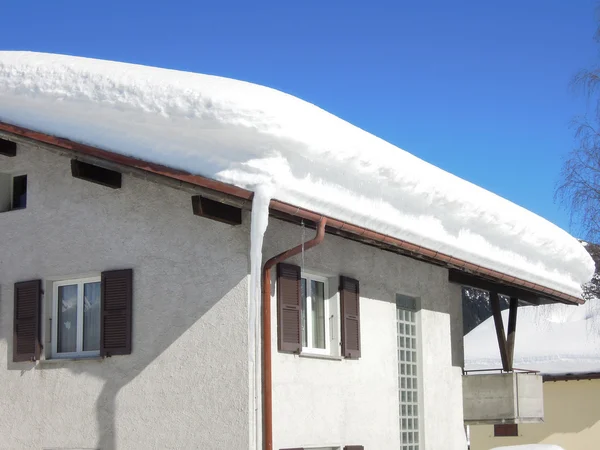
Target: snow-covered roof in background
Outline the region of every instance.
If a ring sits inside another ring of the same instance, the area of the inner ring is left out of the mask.
[[[379,138],[309,103],[271,88],[225,78],[129,64],[58,55],[23,52],[0,52],[0,121],[23,127],[211,178],[251,190],[270,184],[273,198],[385,234],[491,269],[576,296],[582,295],[580,285],[591,278],[594,265],[584,248],[566,232],[542,218],[494,194],[446,172]]]
[[[600,300],[595,299],[579,307],[559,304],[518,307],[514,360],[513,364],[515,368],[537,370],[545,374],[592,373],[600,373]],[[482,369],[497,369],[502,367],[493,318],[490,317],[466,335],[464,339],[465,363],[465,370]],[[508,320],[508,310],[504,310],[502,314],[505,328]]]

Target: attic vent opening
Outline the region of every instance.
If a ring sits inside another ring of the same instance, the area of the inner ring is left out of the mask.
[[[0,139],[0,154],[6,156],[11,157],[15,157],[16,155],[16,150],[17,146],[15,142],[9,141],[4,139]]]
[[[122,174],[116,171],[111,170],[80,161],[76,160],[71,160],[71,168],[72,176],[74,177],[104,186],[115,189],[121,188],[122,182]]]
[[[241,208],[236,207],[229,205],[201,196],[192,196],[193,213],[195,215],[207,218],[231,225],[240,225],[242,222],[242,212]]]

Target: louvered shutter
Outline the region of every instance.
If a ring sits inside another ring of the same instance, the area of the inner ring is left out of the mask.
[[[31,280],[33,281],[21,282],[14,284],[14,312],[13,335],[13,361],[17,362],[39,360],[42,347],[41,343],[40,334],[41,284],[41,280]]]
[[[364,450],[364,446],[360,445],[352,445],[350,446],[346,446],[345,445],[344,450]]]
[[[302,348],[301,318],[302,314],[301,293],[301,271],[300,267],[288,264],[279,263],[277,267],[278,316],[278,347],[281,352],[289,352],[300,353]]]
[[[354,359],[359,359],[361,352],[360,327],[360,306],[359,281],[346,277],[340,276],[340,295],[342,326],[341,325],[342,337],[342,355],[347,358]]]
[[[132,299],[133,295],[132,275],[133,273],[131,269],[122,270],[103,272],[101,277],[102,303],[101,326],[101,339],[100,352],[101,356],[106,356],[130,354],[132,345]]]

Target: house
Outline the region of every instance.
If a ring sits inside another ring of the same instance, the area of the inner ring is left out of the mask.
[[[591,301],[582,306],[575,308],[564,305],[546,305],[535,308],[529,306],[521,308],[517,325],[518,335],[515,345],[515,368],[539,371],[543,376],[544,422],[535,424],[513,424],[479,425],[470,427],[471,450],[486,450],[502,445],[533,444],[556,444],[567,450],[589,450],[598,448],[600,440],[600,360],[600,310],[597,304]],[[465,367],[470,370],[500,367],[500,358],[494,343],[496,337],[492,317],[465,336]],[[508,317],[508,310],[503,315]]]
[[[461,285],[468,284],[512,294],[533,304],[548,302],[582,303],[580,285],[591,277],[594,265],[578,241],[545,220],[493,194],[445,172],[308,103],[269,88],[223,78],[83,58],[23,52],[0,52],[0,195],[2,199],[0,259],[0,448],[203,449],[450,450],[466,448],[463,418]]]

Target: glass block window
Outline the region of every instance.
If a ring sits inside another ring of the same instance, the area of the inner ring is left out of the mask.
[[[420,450],[420,439],[419,426],[420,416],[419,393],[419,360],[417,348],[416,300],[413,298],[397,295],[397,326],[399,394],[400,450]]]

